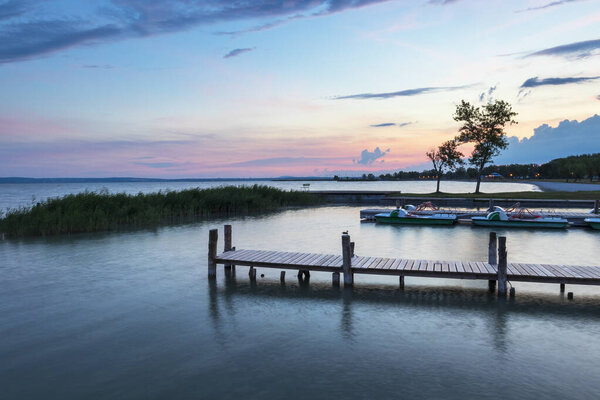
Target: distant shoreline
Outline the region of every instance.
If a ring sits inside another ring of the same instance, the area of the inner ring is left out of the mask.
[[[152,178],[118,177],[92,178],[38,178],[16,177],[0,177],[0,184],[7,183],[121,183],[154,182],[206,182],[225,181],[236,182],[241,181],[245,182],[262,181],[333,181],[333,178],[306,177],[295,177],[259,178],[188,178],[174,179]]]

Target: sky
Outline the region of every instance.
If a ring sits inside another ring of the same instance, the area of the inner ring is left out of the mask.
[[[459,125],[451,116],[462,99],[479,106],[499,98],[512,104],[518,124],[507,128],[510,145],[495,162],[541,163],[556,157],[600,151],[600,0],[245,0],[233,1],[217,0],[75,0],[0,0],[0,176],[49,177],[140,177],[189,178],[305,176],[328,176],[429,168],[424,152],[455,136]]]

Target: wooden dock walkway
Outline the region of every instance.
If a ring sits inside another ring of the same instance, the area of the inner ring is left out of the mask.
[[[231,225],[225,225],[225,252],[217,254],[218,231],[214,229],[210,231],[209,242],[208,265],[209,278],[216,278],[216,264],[222,264],[229,270],[237,265],[250,267],[249,274],[251,279],[256,279],[256,267],[299,271],[298,277],[308,278],[311,271],[332,272],[332,283],[337,286],[340,282],[340,274],[343,274],[345,287],[353,285],[355,274],[366,274],[398,276],[400,280],[400,287],[404,288],[404,277],[445,278],[487,280],[491,291],[495,289],[497,283],[499,296],[507,293],[507,283],[511,281],[549,283],[560,284],[560,289],[563,293],[566,284],[590,285],[600,285],[600,266],[557,265],[524,263],[507,263],[506,237],[497,238],[495,232],[490,232],[488,246],[488,261],[458,261],[391,258],[372,256],[360,256],[354,254],[354,243],[350,242],[350,236],[346,233],[342,234],[342,250],[340,255],[329,254],[243,249],[236,250],[231,244]],[[285,271],[281,271],[281,280],[285,280]],[[513,287],[510,294],[514,294]]]
[[[409,259],[360,256],[351,257],[352,269],[353,274],[366,274],[444,278],[492,280],[497,279],[498,269],[496,265],[487,262],[471,261],[453,261]],[[342,255],[256,250],[235,250],[218,254],[215,260],[218,264],[228,264],[270,268],[332,272],[342,272]],[[507,277],[509,281],[518,281],[551,283],[600,285],[600,266],[551,265],[544,264],[507,263]]]

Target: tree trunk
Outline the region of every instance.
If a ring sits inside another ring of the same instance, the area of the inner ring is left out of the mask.
[[[483,168],[483,166],[479,168],[477,179],[476,189],[475,193],[477,194],[480,193],[481,176]]]
[[[441,174],[438,174],[437,177],[437,184],[436,193],[440,193],[440,186]]]

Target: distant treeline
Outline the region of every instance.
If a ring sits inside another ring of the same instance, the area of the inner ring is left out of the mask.
[[[598,180],[600,175],[600,153],[595,153],[554,159],[544,164],[521,164],[499,165],[489,165],[483,169],[483,176],[489,176],[494,173],[499,174],[506,179],[561,179],[577,181],[583,179]],[[434,169],[421,171],[400,171],[377,176],[373,174],[363,174],[362,177],[348,178],[335,176],[333,180],[405,180],[436,179],[436,173]],[[443,175],[444,179],[476,179],[478,175],[478,169],[460,167]]]
[[[0,219],[0,232],[10,236],[34,236],[86,232],[109,231],[124,228],[147,227],[154,226],[164,223],[178,223],[213,217],[248,214],[271,211],[288,206],[305,206],[315,204],[320,200],[307,192],[287,191],[265,186],[255,185],[251,187],[238,187],[234,186],[206,189],[194,189],[133,195],[123,194],[110,194],[106,192],[87,192],[69,195],[37,203],[33,207],[8,211],[4,217]]]

